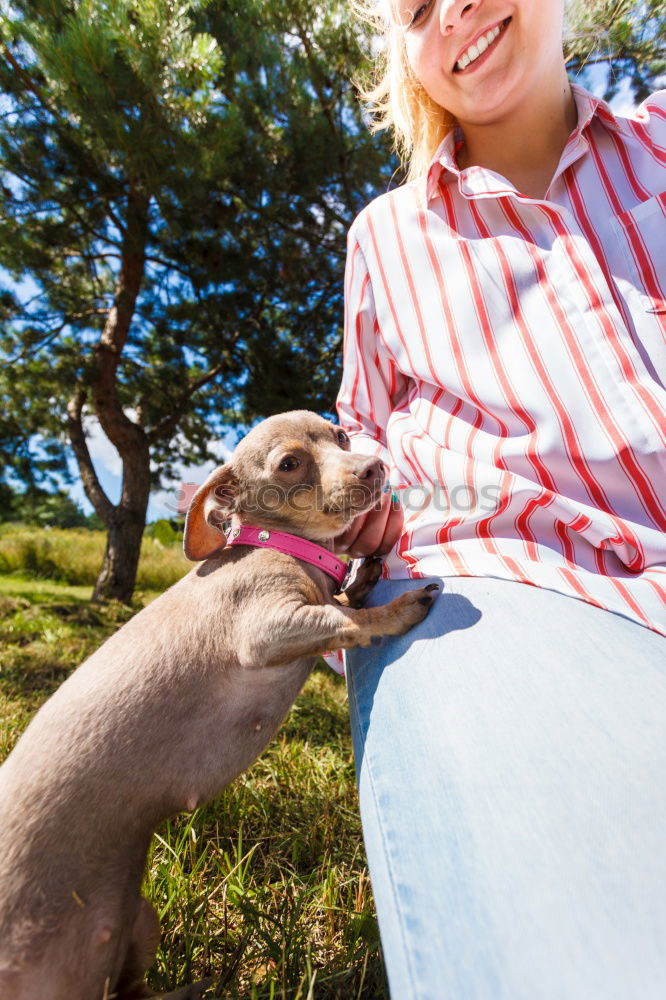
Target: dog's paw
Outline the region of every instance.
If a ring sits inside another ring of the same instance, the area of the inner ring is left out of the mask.
[[[411,628],[425,619],[435,599],[439,586],[435,584],[430,584],[425,587],[409,591],[392,601],[387,608],[391,615],[392,623],[391,634],[403,634]]]
[[[360,608],[381,576],[382,570],[382,560],[378,557],[366,557],[356,571],[355,580],[344,591],[349,607]]]
[[[381,576],[383,562],[381,558],[376,556],[365,557],[357,571],[355,582],[370,589],[377,583]]]
[[[371,634],[373,635],[368,635],[361,641],[357,643],[360,646],[366,648],[370,646],[377,646],[381,644],[382,640],[382,635],[376,634]]]

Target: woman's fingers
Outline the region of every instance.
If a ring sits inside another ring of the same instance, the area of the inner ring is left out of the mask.
[[[359,545],[364,546],[364,537],[369,520],[379,512],[372,510],[364,514],[358,516],[344,533],[336,538],[335,543],[335,551],[341,553],[353,556],[360,554]]]
[[[375,555],[386,555],[395,545],[402,533],[404,518],[402,508],[399,500],[396,496],[395,502],[392,498],[389,507],[389,512],[382,539],[376,551]]]
[[[355,522],[361,518],[357,518],[341,535],[335,537],[333,541],[333,552],[340,554],[347,555],[349,547],[357,535],[360,530],[360,526]]]
[[[351,546],[355,541],[363,527],[367,514],[362,514],[356,518],[346,530],[334,539],[334,551],[343,554],[348,554]]]
[[[358,517],[344,533],[336,539],[335,551],[349,554],[353,557],[386,554],[394,545],[401,533],[403,518],[399,500],[393,501],[391,493],[382,494],[380,509],[374,509]]]
[[[380,509],[369,511],[360,531],[349,547],[349,552],[352,557],[357,557],[374,554],[377,550],[382,541],[390,510],[390,494],[382,494]]]

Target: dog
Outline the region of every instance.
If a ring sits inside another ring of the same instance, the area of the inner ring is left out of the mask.
[[[380,574],[379,560],[368,560],[354,584],[336,596],[339,562],[332,553],[333,539],[380,499],[386,473],[381,461],[351,453],[348,438],[340,428],[310,411],[293,411],[266,419],[241,440],[230,461],[215,471],[193,497],[186,519],[184,553],[200,564],[116,632],[70,676],[36,714],[0,771],[0,1000],[125,1000],[154,995],[143,982],[159,943],[157,914],[139,892],[152,832],[167,816],[207,803],[251,764],[276,732],[319,655],[326,650],[369,644],[377,636],[402,634],[426,617],[436,586],[412,590],[381,608],[358,607]],[[183,988],[168,996],[181,1000],[196,995]],[[271,546],[296,545],[298,555]],[[258,536],[249,544],[247,531]]]

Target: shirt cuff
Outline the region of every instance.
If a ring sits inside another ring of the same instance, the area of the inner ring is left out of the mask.
[[[390,455],[386,445],[369,436],[362,434],[350,434],[350,444],[352,452],[380,458],[387,468],[391,467]]]
[[[324,661],[337,673],[342,676],[345,676],[346,665],[345,658],[345,654],[343,650],[339,649],[337,650],[329,651],[324,653],[323,656]]]

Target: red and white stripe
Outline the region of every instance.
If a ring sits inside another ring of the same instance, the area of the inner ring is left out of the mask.
[[[465,575],[500,577],[555,590],[626,616],[666,635],[666,91],[655,94],[629,119],[617,118],[603,102],[574,86],[579,119],[543,201],[520,194],[505,178],[477,166],[460,172],[455,161],[455,134],[448,136],[434,158],[427,176],[379,197],[360,214],[349,232],[343,378],[338,401],[339,418],[358,450],[380,454],[390,467],[393,485],[405,488],[405,532],[384,563],[388,578]]]

